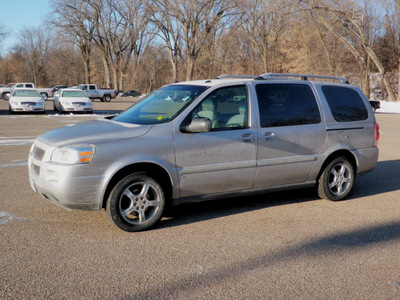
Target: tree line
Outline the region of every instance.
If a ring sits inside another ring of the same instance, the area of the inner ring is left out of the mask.
[[[0,82],[32,81],[39,86],[49,86],[59,84],[75,85],[84,82],[124,90],[135,89],[145,93],[166,84],[177,81],[212,78],[222,74],[261,74],[270,72],[289,73],[303,73],[352,77],[360,85],[367,97],[371,95],[371,74],[379,74],[382,91],[389,100],[398,101],[398,92],[400,49],[400,0],[218,0],[51,0],[51,17],[43,22],[43,26],[26,28],[18,32],[18,41],[0,61]],[[0,26],[0,41],[5,35],[4,27]]]

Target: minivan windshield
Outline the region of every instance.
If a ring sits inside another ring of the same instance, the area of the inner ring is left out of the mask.
[[[170,85],[155,91],[145,98],[113,119],[115,121],[134,124],[156,124],[168,122],[176,116],[199,95],[207,89],[207,86],[181,85]]]

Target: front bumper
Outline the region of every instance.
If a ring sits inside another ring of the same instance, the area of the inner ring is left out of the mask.
[[[44,105],[35,105],[28,104],[24,105],[10,105],[12,111],[17,112],[17,111],[26,112],[35,112],[37,111],[42,112],[45,110]]]
[[[86,105],[76,104],[68,105],[62,104],[64,109],[64,111],[72,111],[81,112],[85,111],[90,112],[92,111],[92,105]]]
[[[50,162],[50,157],[55,148],[36,140],[29,155],[28,165],[29,171],[29,179],[32,189],[53,203],[67,209],[92,210],[101,210],[103,201],[102,197],[104,190],[103,186],[105,165],[98,164],[94,167],[92,164],[72,165],[63,165]]]

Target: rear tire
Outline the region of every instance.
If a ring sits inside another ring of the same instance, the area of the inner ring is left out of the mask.
[[[108,95],[104,95],[103,100],[103,102],[110,102],[111,100],[111,96],[107,94]]]
[[[161,220],[165,206],[165,197],[164,192],[160,184],[150,177],[142,173],[134,173],[122,179],[113,189],[108,199],[106,207],[107,216],[116,226],[125,231],[132,232],[144,230],[153,226]]]
[[[355,181],[355,174],[354,167],[346,157],[338,157],[331,162],[326,166],[319,179],[318,184],[318,193],[319,197],[333,201],[338,201],[344,199],[351,191],[354,185]]]

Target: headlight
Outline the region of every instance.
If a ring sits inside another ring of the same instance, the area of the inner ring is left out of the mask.
[[[65,146],[57,148],[53,151],[51,158],[52,162],[63,164],[83,164],[90,163],[94,157],[95,151],[95,147],[90,145],[71,145],[69,146]]]
[[[69,106],[72,104],[69,102],[65,101],[61,101],[61,104],[65,106]]]

